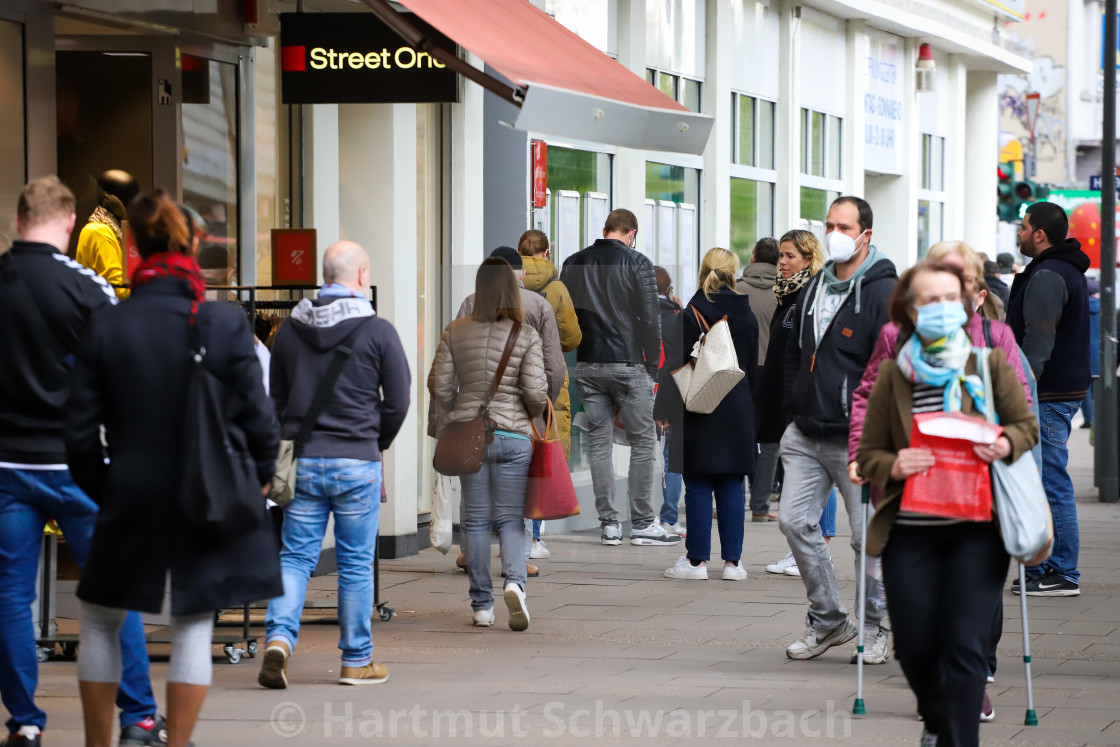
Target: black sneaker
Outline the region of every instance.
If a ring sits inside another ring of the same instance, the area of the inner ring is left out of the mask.
[[[0,747],[41,747],[41,733],[32,737],[28,737],[17,733],[11,735],[1,743],[0,741]]]
[[[1079,585],[1066,579],[1058,574],[1053,572],[1026,582],[1026,595],[1044,597],[1067,597],[1080,595]],[[1013,589],[1013,593],[1019,593],[1019,589]]]
[[[120,747],[147,747],[167,744],[167,732],[166,719],[161,715],[157,714],[138,723],[126,727],[121,730],[119,742]]]

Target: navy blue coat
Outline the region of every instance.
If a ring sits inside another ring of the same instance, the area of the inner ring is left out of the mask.
[[[725,287],[709,301],[699,290],[688,304],[697,309],[710,326],[726,316],[735,346],[739,366],[746,374],[712,413],[705,415],[686,411],[679,391],[669,372],[684,366],[702,331],[690,307],[683,309],[670,330],[664,332],[666,363],[655,402],[655,418],[671,422],[669,471],[684,474],[718,474],[751,475],[754,471],[756,450],[754,402],[752,392],[756,382],[759,328],[748,297]]]

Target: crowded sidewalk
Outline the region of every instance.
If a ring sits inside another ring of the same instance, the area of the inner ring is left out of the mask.
[[[207,745],[327,744],[385,738],[405,744],[567,745],[582,741],[667,745],[758,738],[770,743],[910,744],[918,730],[913,699],[896,661],[865,669],[867,716],[851,717],[857,669],[848,663],[852,646],[841,646],[812,661],[791,661],[783,651],[804,624],[804,587],[798,578],[766,574],[763,567],[788,549],[776,524],[747,524],[744,561],[750,576],[746,583],[670,581],[660,575],[681,553],[681,547],[601,547],[597,533],[544,537],[552,557],[541,561],[541,576],[528,584],[534,619],[527,634],[512,634],[500,618],[494,628],[473,628],[462,614],[467,592],[453,556],[430,551],[382,564],[381,597],[398,611],[390,623],[374,622],[375,656],[390,668],[390,681],[374,689],[339,687],[336,625],[306,624],[298,653],[291,659],[288,690],[271,692],[256,685],[257,662],[228,665],[215,647],[214,697],[208,698],[193,740]],[[1120,507],[1097,503],[1087,429],[1073,431],[1070,462],[1081,516],[1083,585],[1080,598],[1029,598],[1037,728],[1023,726],[1025,703],[1018,597],[1005,592],[1005,627],[995,684],[988,686],[997,718],[981,727],[982,743],[1028,745],[1120,745]],[[50,744],[82,745],[81,716],[72,663],[59,660],[42,665],[40,694],[51,715]],[[846,606],[854,595],[850,547],[840,539],[831,545]],[[331,576],[313,579],[309,599],[329,601],[338,582]],[[158,691],[167,672],[166,649],[153,645],[153,682]],[[305,621],[327,614],[309,608]],[[841,538],[849,532],[841,519]]]

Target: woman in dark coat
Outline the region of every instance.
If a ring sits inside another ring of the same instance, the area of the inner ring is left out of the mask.
[[[129,206],[129,218],[143,262],[133,275],[131,299],[94,316],[76,362],[67,409],[66,444],[70,469],[77,484],[100,505],[90,553],[78,590],[82,610],[79,679],[89,745],[110,745],[113,707],[120,671],[117,629],[127,610],[159,613],[170,573],[173,642],[167,690],[168,745],[187,745],[211,679],[211,637],[214,611],[282,594],[277,542],[261,496],[258,521],[227,541],[197,536],[180,516],[175,497],[183,479],[185,410],[192,357],[187,325],[197,324],[208,370],[241,398],[225,415],[243,429],[261,486],[271,482],[279,437],[246,317],[236,306],[204,302],[205,283],[192,252],[198,248],[183,213],[160,193],[136,197]],[[102,447],[101,428],[107,436],[107,449]]]
[[[758,361],[758,323],[750,307],[749,297],[737,293],[738,258],[726,249],[714,248],[703,257],[698,284],[700,289],[677,317],[675,327],[664,335],[666,364],[655,402],[655,418],[671,425],[669,470],[684,475],[687,526],[686,553],[664,576],[679,579],[706,579],[711,549],[710,513],[715,495],[724,580],[744,580],[747,574],[741,563],[745,514],[744,477],[755,472],[755,422],[752,392]],[[698,313],[710,327],[726,317],[743,377],[710,415],[685,411],[681,393],[669,373],[686,364],[702,332]]]

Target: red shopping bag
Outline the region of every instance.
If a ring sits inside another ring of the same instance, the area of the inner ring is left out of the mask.
[[[533,422],[533,454],[528,476],[524,517],[533,520],[556,520],[578,515],[580,509],[561,441],[551,402],[548,402],[543,438]]]
[[[941,517],[971,521],[990,521],[992,517],[992,494],[989,467],[975,455],[973,448],[975,443],[991,444],[1003,433],[1001,428],[982,419],[953,412],[935,412],[914,415],[911,440],[911,448],[926,448],[933,452],[936,462],[933,468],[907,478],[900,508],[905,511]]]

